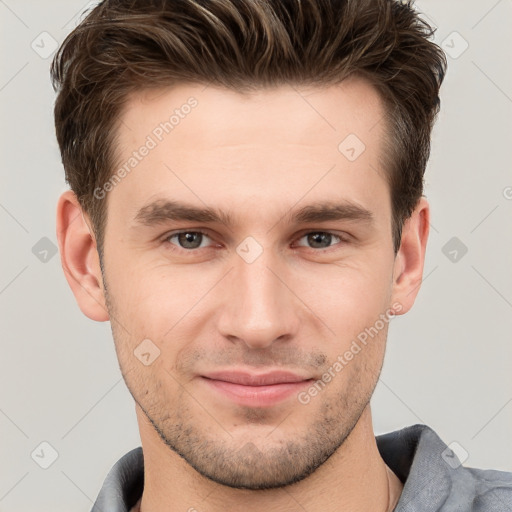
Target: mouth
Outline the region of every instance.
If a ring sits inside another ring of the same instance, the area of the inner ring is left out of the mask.
[[[269,407],[283,401],[300,392],[303,388],[308,386],[314,379],[308,376],[304,376],[285,371],[271,371],[260,374],[238,371],[225,371],[205,374],[200,376],[201,381],[212,391],[217,395],[229,400],[235,404],[252,407]]]

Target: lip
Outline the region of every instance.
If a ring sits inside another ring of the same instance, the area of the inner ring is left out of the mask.
[[[296,395],[301,389],[310,384],[313,379],[308,376],[302,376],[291,372],[279,370],[257,374],[239,371],[225,371],[209,373],[201,376],[201,380],[213,391],[229,399],[239,405],[258,407],[269,407],[282,401],[294,394]]]
[[[248,386],[264,386],[287,383],[294,383],[308,380],[312,377],[305,376],[301,376],[292,372],[279,370],[265,372],[259,374],[247,372],[230,370],[232,371],[223,371],[213,372],[202,375],[203,377],[220,381]]]

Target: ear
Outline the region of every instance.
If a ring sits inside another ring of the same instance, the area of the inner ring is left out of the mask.
[[[401,244],[395,259],[393,275],[393,304],[397,303],[401,305],[401,308],[395,308],[395,314],[403,314],[410,310],[413,305],[421,285],[423,273],[425,254],[429,231],[430,219],[430,210],[429,205],[425,198],[421,198],[410,217],[404,223],[402,231]]]
[[[60,196],[57,207],[57,237],[61,259],[61,263],[67,280],[81,310],[88,317],[97,321],[103,321],[110,320],[105,300],[103,283],[96,244],[92,229],[86,221],[76,195],[69,189]]]

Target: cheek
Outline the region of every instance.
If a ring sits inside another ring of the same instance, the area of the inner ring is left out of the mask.
[[[171,269],[169,265],[156,265],[149,262],[130,267],[127,261],[121,272],[121,266],[110,274],[108,280],[112,296],[115,300],[117,316],[128,324],[134,326],[140,333],[157,334],[161,335],[172,327],[204,294],[204,289],[208,284],[207,276],[198,277],[197,271],[191,271],[179,266]]]
[[[200,272],[184,266],[172,268],[168,265],[161,264],[153,266],[147,264],[128,271],[126,265],[121,273],[118,268],[108,276],[109,291],[115,307],[114,311],[115,319],[111,318],[116,349],[120,363],[124,370],[134,376],[134,383],[142,389],[153,381],[171,378],[169,374],[174,374],[176,363],[196,346],[196,341],[206,338],[203,330],[212,328],[206,318],[217,310],[216,304],[212,302],[214,294],[208,295],[219,279],[218,271],[212,270]],[[155,361],[151,365],[149,374],[137,356],[149,358],[140,354],[147,354]]]
[[[297,293],[304,301],[334,332],[338,340],[343,341],[355,336],[362,330],[374,324],[381,314],[388,310],[392,292],[391,283],[392,270],[391,263],[387,265],[382,262],[377,262],[373,264],[357,263],[311,267],[310,272],[304,272],[296,282]]]

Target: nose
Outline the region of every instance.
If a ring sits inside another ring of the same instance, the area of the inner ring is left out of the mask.
[[[291,280],[289,273],[285,272],[284,265],[279,265],[267,250],[263,252],[255,262],[248,263],[237,255],[233,256],[235,267],[228,275],[229,281],[225,284],[224,291],[225,296],[222,305],[222,311],[219,317],[219,329],[221,334],[232,341],[241,341],[251,348],[265,348],[271,346],[274,342],[288,340],[294,337],[298,331],[301,308],[301,303],[290,288],[287,282]]]

